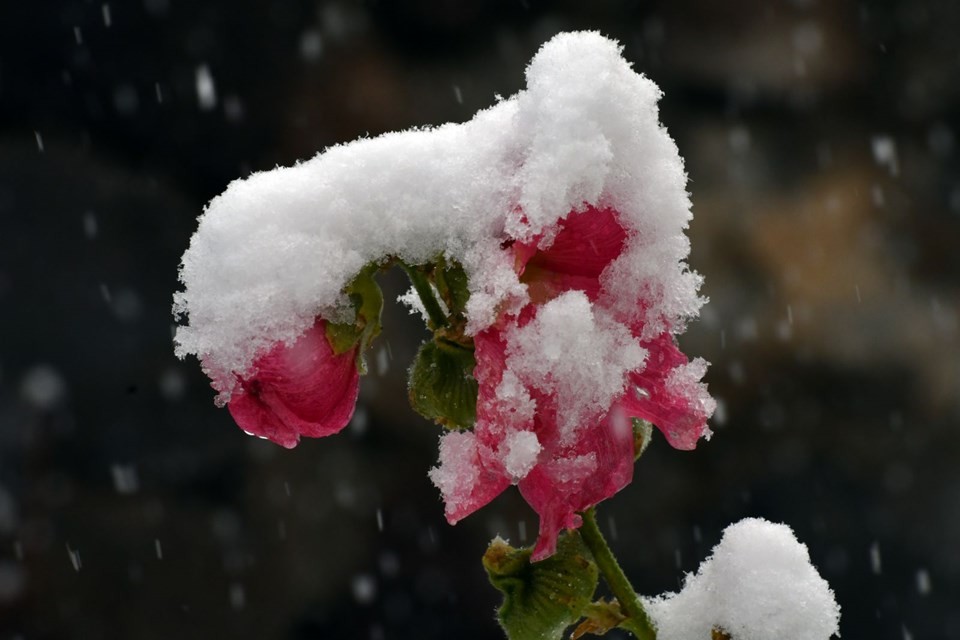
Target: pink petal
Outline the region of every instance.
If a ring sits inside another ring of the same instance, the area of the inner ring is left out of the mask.
[[[443,435],[440,442],[439,466],[430,471],[430,478],[440,490],[445,503],[445,515],[448,522],[452,525],[487,504],[510,485],[510,479],[503,474],[489,468],[484,463],[485,454],[483,445],[479,443],[475,433],[467,431],[463,432],[450,432]]]
[[[620,255],[627,237],[625,230],[618,221],[614,210],[608,208],[600,209],[591,206],[582,212],[572,212],[559,223],[560,230],[549,248],[535,251],[533,245],[518,243],[513,247],[521,268],[521,281],[527,284],[534,302],[542,302],[566,291],[582,290],[594,301],[600,293],[600,276],[607,266]]]
[[[519,483],[520,492],[540,517],[540,529],[532,560],[541,560],[554,554],[558,535],[563,529],[576,528],[581,524],[579,513],[613,496],[632,480],[634,456],[632,428],[625,415],[618,411],[613,411],[580,432],[573,447],[562,449],[558,447],[555,435],[557,431],[555,425],[541,425],[537,435],[554,434],[554,439],[545,446],[546,454],[530,474]]]
[[[672,446],[677,449],[688,450],[694,449],[701,436],[708,433],[707,420],[713,412],[713,404],[704,390],[701,394],[687,389],[671,388],[667,379],[674,370],[688,364],[688,359],[679,349],[670,333],[664,333],[651,341],[642,344],[649,351],[644,370],[629,374],[629,390],[619,403],[628,415],[644,419],[656,425]]]
[[[298,443],[300,436],[321,437],[337,433],[346,426],[353,414],[359,389],[359,376],[355,362],[355,349],[336,356],[326,338],[324,321],[318,318],[316,323],[291,345],[279,343],[255,361],[252,376],[239,378],[240,389],[234,393],[228,405],[231,414],[243,431],[267,438],[289,449]]]

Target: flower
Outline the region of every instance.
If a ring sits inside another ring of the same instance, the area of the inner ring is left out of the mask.
[[[531,301],[519,314],[504,316],[493,326],[475,336],[476,379],[478,383],[477,421],[472,432],[447,433],[440,442],[440,464],[430,475],[444,496],[447,520],[452,524],[488,503],[513,483],[540,518],[539,536],[531,558],[541,560],[554,553],[560,531],[581,526],[580,513],[614,495],[631,481],[635,453],[631,417],[654,422],[674,448],[692,449],[701,436],[710,435],[706,424],[714,405],[700,380],[707,364],[699,359],[689,364],[668,330],[651,340],[641,340],[644,327],[635,320],[631,326],[617,321],[612,312],[602,306],[603,272],[621,254],[629,238],[614,209],[588,207],[582,212],[572,212],[558,223],[554,237],[545,248],[538,248],[539,238],[530,243],[509,243],[521,281],[527,285]]]
[[[301,436],[320,437],[334,434],[343,429],[353,415],[359,388],[359,376],[356,364],[356,347],[340,354],[335,354],[326,336],[326,322],[318,317],[314,324],[292,344],[277,343],[266,353],[256,359],[249,376],[237,376],[238,388],[231,397],[228,408],[235,421],[245,432],[262,437],[288,448],[295,447]]]

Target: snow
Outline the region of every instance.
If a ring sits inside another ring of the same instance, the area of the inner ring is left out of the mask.
[[[506,470],[517,481],[525,477],[532,469],[536,463],[537,457],[541,450],[541,446],[535,433],[528,431],[517,431],[509,434],[505,439],[506,454],[504,456],[504,465]]]
[[[626,327],[603,316],[599,308],[595,314],[586,295],[579,291],[570,291],[548,302],[541,308],[535,320],[509,334],[507,348],[507,369],[531,387],[557,398],[557,411],[562,443],[570,443],[578,427],[586,424],[590,418],[607,411],[615,398],[624,391],[626,373],[641,367],[646,357],[646,352]]]
[[[641,340],[680,330],[704,302],[697,294],[701,278],[685,267],[690,245],[683,232],[691,216],[683,163],[674,143],[658,120],[659,88],[621,58],[619,45],[593,32],[559,34],[543,46],[526,70],[527,89],[480,112],[467,122],[398,132],[331,147],[307,161],[238,179],[208,205],[182,262],[180,277],[185,289],[175,296],[174,312],[184,321],[176,333],[177,353],[198,355],[224,402],[228,401],[238,374],[246,374],[254,359],[278,341],[290,342],[313,324],[317,315],[335,321],[346,317],[347,301],[341,290],[366,264],[396,255],[409,264],[422,264],[442,254],[463,264],[469,279],[468,334],[490,327],[502,313],[518,310],[529,299],[504,241],[517,240],[548,245],[560,219],[588,204],[615,209],[628,234],[623,253],[601,275],[603,318],[594,317],[595,326],[642,326]],[[609,397],[617,371],[642,357],[617,328],[595,339],[608,353],[612,345],[629,347],[612,362],[613,373],[600,375],[595,389],[584,377],[550,383],[583,394],[593,406]],[[197,89],[202,107],[216,100],[208,68],[197,68]]]
[[[200,109],[206,111],[212,110],[217,105],[217,95],[214,80],[207,65],[201,65],[195,69],[195,85],[198,102]]]
[[[748,518],[729,526],[710,557],[702,563],[696,574],[688,574],[681,591],[646,600],[645,607],[656,627],[658,640],[692,640],[711,637],[712,628],[721,629],[737,640],[826,640],[839,632],[839,609],[832,591],[811,563],[806,546],[798,541],[788,526],[754,518]]]
[[[875,162],[880,166],[887,168],[891,176],[897,176],[899,173],[899,166],[897,149],[896,144],[893,138],[887,135],[876,135],[871,140],[871,149]]]

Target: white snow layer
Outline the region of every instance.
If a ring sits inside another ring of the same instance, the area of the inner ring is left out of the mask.
[[[531,240],[542,236],[541,247],[551,243],[558,219],[589,204],[614,208],[629,235],[623,254],[603,273],[600,304],[617,322],[644,322],[643,338],[681,329],[704,302],[697,294],[700,277],[685,267],[690,244],[683,233],[691,216],[684,169],[675,144],[658,121],[659,88],[622,59],[618,45],[594,32],[562,33],[543,45],[526,70],[527,89],[478,113],[468,122],[387,134],[329,148],[308,161],[239,178],[207,206],[182,261],[180,277],[184,290],[175,295],[174,313],[185,322],[176,332],[177,355],[197,354],[226,402],[239,375],[247,372],[256,356],[278,341],[290,342],[314,323],[315,317],[343,318],[347,302],[341,291],[366,264],[393,254],[415,265],[444,254],[463,263],[469,278],[468,329],[472,334],[491,325],[502,311],[516,309],[528,300],[525,286],[518,281],[512,254],[501,245],[508,238]]]
[[[576,431],[595,415],[606,413],[615,398],[623,392],[626,374],[641,367],[648,354],[625,326],[603,317],[599,308],[595,314],[586,295],[579,291],[569,291],[544,304],[533,321],[523,327],[510,332],[507,337],[507,369],[528,385],[556,398],[558,424],[563,445],[573,442]]]
[[[811,563],[806,546],[798,541],[789,526],[749,517],[726,528],[720,543],[694,574],[688,574],[681,592],[647,600],[645,606],[657,629],[657,640],[702,640],[711,638],[711,629],[719,628],[736,640],[827,640],[834,634],[839,634],[840,609],[829,586]]]

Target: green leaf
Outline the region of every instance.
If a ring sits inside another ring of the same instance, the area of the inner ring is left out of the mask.
[[[379,268],[379,264],[371,263],[364,268],[344,290],[353,304],[355,313],[353,323],[328,323],[326,329],[327,337],[335,354],[341,354],[359,345],[357,353],[357,364],[361,373],[366,373],[366,365],[363,355],[381,331],[381,316],[383,305],[383,295],[374,277]]]
[[[498,618],[509,640],[560,640],[565,629],[579,620],[597,588],[599,571],[577,531],[568,531],[560,536],[556,554],[537,563],[530,562],[531,549],[527,548],[515,549],[500,538],[493,540],[483,558],[483,563],[492,584],[504,594],[504,601],[498,612]]]
[[[434,271],[434,280],[440,294],[451,313],[457,315],[463,315],[469,298],[468,277],[462,265],[455,261],[440,257]]]
[[[632,423],[634,438],[635,462],[641,456],[649,445],[652,439],[654,430],[652,423],[639,418],[632,418]]]
[[[410,370],[409,383],[409,392],[411,404],[418,413],[449,428],[469,428],[475,423],[478,385],[472,374],[476,365],[473,350],[443,339],[437,339],[423,343]]]

